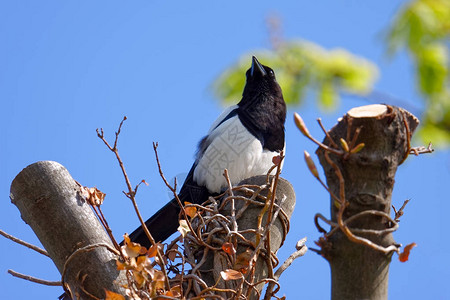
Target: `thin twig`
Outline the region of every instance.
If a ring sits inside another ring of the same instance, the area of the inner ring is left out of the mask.
[[[118,162],[121,170],[123,174],[128,191],[127,193],[123,192],[131,201],[143,229],[152,245],[155,245],[156,243],[147,228],[138,208],[137,203],[135,200],[135,193],[133,189],[122,160],[119,154],[117,146],[119,135],[124,121],[128,118],[125,116],[121,122],[115,136],[114,146],[112,148],[109,144],[105,139],[103,129],[100,128],[101,134],[97,128],[97,135],[105,144],[115,155]]]
[[[15,277],[30,281],[36,283],[49,286],[62,286],[62,285],[61,281],[50,281],[41,279],[28,275],[23,274],[10,269],[9,268],[8,273]]]
[[[320,217],[321,216],[327,221],[324,221],[328,224],[327,222],[332,222],[330,221],[324,217],[320,213],[316,213],[316,215],[314,217],[314,223],[319,232],[325,234],[328,232],[320,225],[318,220]]]
[[[157,164],[160,176],[165,184],[171,191],[173,194],[175,199],[176,199],[185,219],[186,219],[186,223],[188,226],[193,235],[201,242],[201,238],[196,235],[189,220],[188,216],[184,207],[184,205],[181,201],[176,191],[176,185],[174,187],[171,186],[165,177],[164,173],[163,173],[157,149],[158,145],[158,143],[153,142],[153,147]]]
[[[414,147],[410,148],[410,154],[413,154],[417,156],[421,154],[432,153],[434,152],[434,149],[432,147],[432,143],[430,142],[427,147],[422,146],[416,147]]]
[[[400,165],[406,160],[409,155],[411,151],[411,143],[410,145],[411,137],[412,133],[411,133],[408,122],[407,120],[405,111],[401,110],[400,109],[402,116],[402,120],[404,124],[406,133],[407,143],[407,150],[406,148],[405,154],[403,158],[399,164]]]
[[[335,149],[324,144],[320,142],[313,137],[311,136],[307,136],[310,140],[316,144],[326,152],[329,151],[327,152],[333,153],[337,155],[344,155],[345,153],[344,151],[337,149]]]
[[[306,238],[306,237],[297,242],[297,250],[290,255],[277,270],[274,275],[274,280],[278,280],[283,272],[292,264],[294,260],[302,256],[306,253],[308,249],[306,245],[305,246]]]
[[[398,212],[394,206],[393,204],[392,207],[395,213],[395,217],[394,218],[395,222],[399,222],[400,220],[399,221],[400,217],[405,213],[403,211],[405,207],[410,200],[411,199],[406,199],[400,209],[399,208]]]
[[[357,127],[355,130],[353,137],[349,145],[349,148],[352,149],[356,146],[355,143],[356,145],[357,138],[358,138],[362,128],[362,125],[361,127]]]
[[[0,230],[0,235],[1,235],[10,240],[24,246],[37,252],[48,257],[49,257],[49,254],[45,250],[41,248],[24,241],[11,235],[7,233],[2,230]]]
[[[276,211],[274,212],[273,219],[269,225],[266,230],[270,232],[272,228],[279,213],[282,209],[282,205],[283,203],[286,199],[286,197],[284,197],[280,200],[280,204]],[[274,294],[278,291],[279,287],[279,285],[277,290],[273,291],[274,286],[276,285],[272,282],[270,282],[266,290],[265,298],[264,299],[268,300]],[[278,277],[273,273],[273,268],[272,264],[269,264],[268,269],[272,272],[268,272],[269,274],[268,273],[269,278],[273,278],[278,281]],[[276,258],[275,254],[273,254],[270,250],[270,240],[266,240],[267,246],[266,244],[266,249],[268,253],[272,256],[272,253],[275,258]],[[278,261],[277,261],[275,267],[278,263]],[[285,266],[286,268],[289,266]],[[282,272],[285,270],[281,271]]]
[[[344,223],[348,228],[347,224],[359,218],[364,217],[367,215],[374,215],[383,217],[387,219],[389,223],[393,224],[393,226],[385,229],[367,229],[355,228],[349,227],[349,230],[354,233],[366,234],[383,235],[393,232],[397,230],[399,226],[397,221],[392,219],[387,213],[381,211],[375,210],[366,210],[352,216],[345,220]],[[324,230],[319,224],[318,226],[317,218],[334,228],[329,232],[318,230],[326,234],[326,237],[330,237],[339,228],[339,224],[331,221],[326,218],[321,214],[317,213],[314,218],[317,226]]]
[[[223,174],[225,178],[228,185],[228,189],[229,195],[231,199],[231,215],[232,231],[237,233],[238,227],[236,220],[236,212],[234,195],[233,193],[232,186],[227,169],[225,169]]]
[[[115,238],[110,227],[109,226],[105,217],[101,209],[100,205],[91,205],[93,204],[89,202],[89,203],[92,207],[98,218],[101,222],[111,240],[114,246],[117,250],[120,250],[120,247]],[[120,254],[123,260],[125,258],[121,252]]]
[[[148,229],[139,211],[135,197],[136,192],[133,189],[124,165],[120,156],[117,148],[118,140],[122,125],[127,118],[125,115],[119,126],[115,136],[114,146],[112,148],[109,144],[105,139],[103,129],[100,130],[101,134],[97,128],[97,135],[105,144],[115,155],[123,174],[128,191],[127,193],[123,193],[130,199],[132,203],[141,225],[144,231],[152,246],[156,247],[158,261],[162,271],[165,276],[165,284],[167,289],[170,290],[170,285],[167,274],[167,270],[166,270],[163,257],[159,249],[156,245],[155,241]]]
[[[339,149],[338,145],[336,144],[329,134],[329,133],[325,128],[322,123],[322,122],[321,118],[318,118],[317,121],[322,130],[328,139],[328,140],[333,148],[338,149]]]

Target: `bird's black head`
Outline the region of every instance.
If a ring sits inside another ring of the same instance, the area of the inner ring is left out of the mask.
[[[260,64],[256,57],[252,56],[252,67],[246,73],[247,79],[242,98],[238,104],[239,108],[238,113],[240,120],[249,131],[260,140],[264,148],[273,151],[278,151],[284,148],[284,125],[286,117],[286,105],[283,97],[281,88],[276,80],[274,72],[271,68]]]
[[[251,67],[247,70],[246,75],[246,84],[243,93],[243,99],[250,99],[256,96],[261,94],[265,94],[280,98],[282,98],[282,92],[280,87],[276,79],[274,71],[270,67],[262,65],[254,55],[252,58],[252,63]]]

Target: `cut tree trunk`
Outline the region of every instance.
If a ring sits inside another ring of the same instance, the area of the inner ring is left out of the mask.
[[[103,245],[113,248],[108,236],[89,205],[80,195],[80,188],[63,166],[56,162],[48,161],[42,161],[33,164],[22,170],[12,182],[10,198],[20,211],[22,219],[32,228],[53,261],[61,274],[65,272],[64,280],[75,299],[93,299],[86,295],[85,291],[99,298],[105,298],[104,289],[123,294],[124,290],[121,286],[126,283],[125,273],[117,271],[116,262],[116,256]],[[90,245],[96,245],[92,249],[78,252],[74,255],[74,251]],[[65,265],[70,256],[70,261]]]
[[[283,244],[289,229],[285,227],[288,224],[296,203],[296,198],[294,190],[291,184],[283,178],[279,178],[275,195],[276,203],[279,204],[283,200],[281,207],[285,214],[279,213],[276,220],[270,230],[270,246],[271,252],[276,253]],[[221,280],[220,272],[231,267],[227,263],[227,258],[223,251],[210,251],[207,261],[202,267],[202,278],[210,287],[216,283],[217,288],[236,290],[240,280],[234,281],[225,281]],[[250,204],[242,215],[236,220],[239,231],[253,230],[258,228],[258,217],[263,209],[261,205]],[[255,269],[255,282],[263,281],[261,284],[255,286],[256,291],[261,292],[266,283],[261,279],[269,277],[269,260],[261,253],[256,260]],[[255,186],[261,186],[265,184],[267,180],[267,175],[248,178],[242,181],[236,186],[249,185],[249,190],[256,191]],[[248,244],[240,242],[236,250],[238,256],[249,248],[253,250]],[[227,217],[231,216],[231,206],[229,203],[219,212]],[[242,235],[247,239],[255,243],[256,237],[255,233],[243,233]],[[245,201],[235,201],[235,210],[238,211],[244,207]],[[260,299],[259,295],[254,290],[248,299]],[[268,194],[269,187],[258,193],[266,198]],[[237,196],[248,197],[248,194],[240,191],[234,193]],[[219,295],[226,299],[230,299],[232,294],[220,293]],[[262,224],[267,224],[267,212],[262,219]],[[218,234],[219,240],[223,240],[226,234]],[[223,245],[217,244],[216,247],[220,248]],[[210,231],[215,228],[212,227],[207,229]],[[263,201],[257,198],[255,201]]]
[[[418,125],[419,121],[410,113],[400,108],[387,105],[369,105],[352,109],[329,131],[329,135],[336,145],[341,145],[341,138],[353,146],[364,143],[363,149],[357,153],[340,155],[329,153],[330,160],[339,168],[344,181],[345,199],[348,203],[343,214],[345,220],[363,211],[374,210],[390,214],[391,198],[396,170],[408,155],[410,148],[409,144],[412,133]],[[332,275],[332,300],[367,299],[375,300],[387,299],[388,273],[392,252],[387,254],[364,245],[350,241],[342,231],[338,230],[327,238],[322,246],[321,253],[329,262]],[[364,215],[347,224],[349,228],[380,230],[389,229],[392,225],[386,218],[373,215]],[[326,159],[324,149],[319,148],[316,152],[324,170],[330,192],[339,197],[341,191],[340,182],[335,169]],[[386,247],[395,244],[391,232],[380,235],[372,234],[366,232],[353,233],[368,239],[374,243]],[[339,208],[335,200],[331,197],[331,220],[336,223]],[[323,143],[331,147],[332,143],[326,137]],[[359,134],[355,141],[355,132],[359,130]]]

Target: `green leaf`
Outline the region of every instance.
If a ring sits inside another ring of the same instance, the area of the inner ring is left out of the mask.
[[[324,81],[320,90],[319,91],[319,101],[321,105],[325,108],[330,110],[330,109],[334,108],[335,102],[335,100],[337,96],[333,86],[333,83],[330,81]]]
[[[426,101],[426,109],[422,124],[420,135],[425,143],[432,141],[434,145],[441,146],[450,144],[450,81],[448,45],[450,38],[450,0],[415,0],[408,3],[402,8],[389,29],[388,40],[388,51],[394,53],[402,49],[406,49],[415,64],[418,89]]]
[[[438,93],[443,92],[446,80],[448,76],[448,56],[447,49],[444,45],[436,44],[425,46],[418,51],[417,52],[417,60],[419,80],[419,85],[422,92],[427,95],[432,95]]]

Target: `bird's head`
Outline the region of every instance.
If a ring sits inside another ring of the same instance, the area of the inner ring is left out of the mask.
[[[252,58],[252,63],[251,67],[247,70],[246,75],[246,84],[244,88],[243,95],[243,99],[251,99],[258,95],[265,94],[268,96],[281,97],[282,99],[282,92],[280,87],[276,79],[274,71],[269,67],[261,64],[254,55]]]

